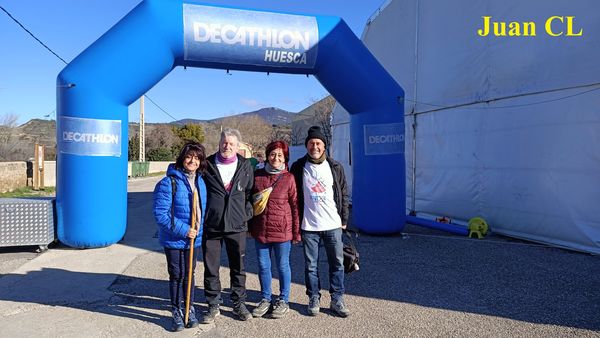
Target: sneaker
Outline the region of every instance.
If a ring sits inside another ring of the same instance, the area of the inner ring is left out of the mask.
[[[245,321],[246,321],[252,318],[252,314],[248,310],[243,302],[241,302],[234,304],[233,311],[233,312],[240,320]]]
[[[332,300],[330,306],[330,310],[331,310],[341,317],[347,317],[351,314],[350,313],[349,309],[345,306],[343,299],[340,299],[336,300]]]
[[[180,331],[184,329],[184,323],[183,321],[181,309],[177,308],[173,308],[172,311],[173,322],[171,327],[171,331],[176,332]]]
[[[188,321],[186,326],[184,327],[189,328],[194,328],[198,326],[199,322],[196,316],[194,307],[192,306],[189,311],[188,317]]]
[[[273,310],[271,314],[272,318],[273,318],[277,319],[282,318],[286,315],[289,310],[289,305],[283,299],[279,299],[273,306]]]
[[[261,317],[265,315],[270,309],[271,305],[270,301],[266,300],[267,299],[262,299],[261,301],[256,307],[253,311],[252,314],[253,317]]]
[[[202,320],[202,324],[209,324],[214,323],[216,317],[220,315],[219,304],[212,304],[214,305],[209,305],[208,311],[204,312]]]
[[[308,310],[308,314],[311,316],[316,316],[320,311],[320,301],[319,296],[313,296],[309,299]]]

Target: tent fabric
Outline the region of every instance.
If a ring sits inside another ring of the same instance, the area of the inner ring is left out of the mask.
[[[600,3],[590,0],[571,2],[515,1],[461,1],[448,2],[391,0],[366,27],[363,36],[364,43],[405,90],[406,208],[419,214],[441,215],[465,222],[474,216],[484,217],[494,232],[586,252],[600,253],[600,222],[595,214],[596,205],[600,202],[600,119],[600,38],[595,32],[600,31]],[[484,15],[506,21],[532,21],[536,23],[536,37],[481,37],[476,34]],[[349,123],[342,106],[334,108],[334,156],[349,167],[350,155],[343,145],[349,142]],[[574,32],[583,29],[582,37],[550,37],[545,33],[544,20],[554,15],[574,16]]]

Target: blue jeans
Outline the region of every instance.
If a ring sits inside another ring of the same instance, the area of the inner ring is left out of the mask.
[[[274,251],[275,257],[275,261],[279,275],[280,289],[280,297],[288,304],[291,285],[291,271],[289,259],[290,257],[291,241],[288,241],[280,243],[262,243],[258,241],[255,241],[255,245],[258,261],[259,273],[259,277],[261,288],[261,298],[270,301],[272,300],[272,292],[271,283],[272,279],[271,266],[271,251]]]
[[[343,251],[342,232],[342,228],[332,230],[324,231],[302,231],[302,240],[304,249],[305,263],[305,274],[306,294],[311,298],[315,296],[320,297],[320,291],[321,287],[318,269],[319,246],[322,241],[326,253],[329,269],[329,291],[333,301],[339,300],[345,292],[344,283]]]

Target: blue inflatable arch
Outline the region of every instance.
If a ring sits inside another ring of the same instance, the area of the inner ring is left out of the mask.
[[[404,92],[342,20],[337,17],[299,15],[210,6],[184,1],[145,0],[70,63],[57,77],[57,104],[58,176],[57,195],[58,239],[66,245],[82,248],[99,247],[117,243],[125,234],[127,216],[128,106],[145,93],[177,66],[182,66],[313,75],[351,115],[351,130],[353,165],[353,224],[369,234],[387,234],[401,231],[405,222],[405,176],[403,102]]]

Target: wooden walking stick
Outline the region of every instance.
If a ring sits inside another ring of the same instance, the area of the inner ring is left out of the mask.
[[[190,239],[190,248],[188,266],[187,290],[186,294],[185,309],[185,318],[184,322],[187,327],[189,317],[190,299],[191,287],[191,283],[193,276],[192,272],[194,247],[195,237]],[[192,205],[191,226],[197,230],[196,225],[196,220],[197,216],[196,213],[197,195],[197,191],[194,191]]]

